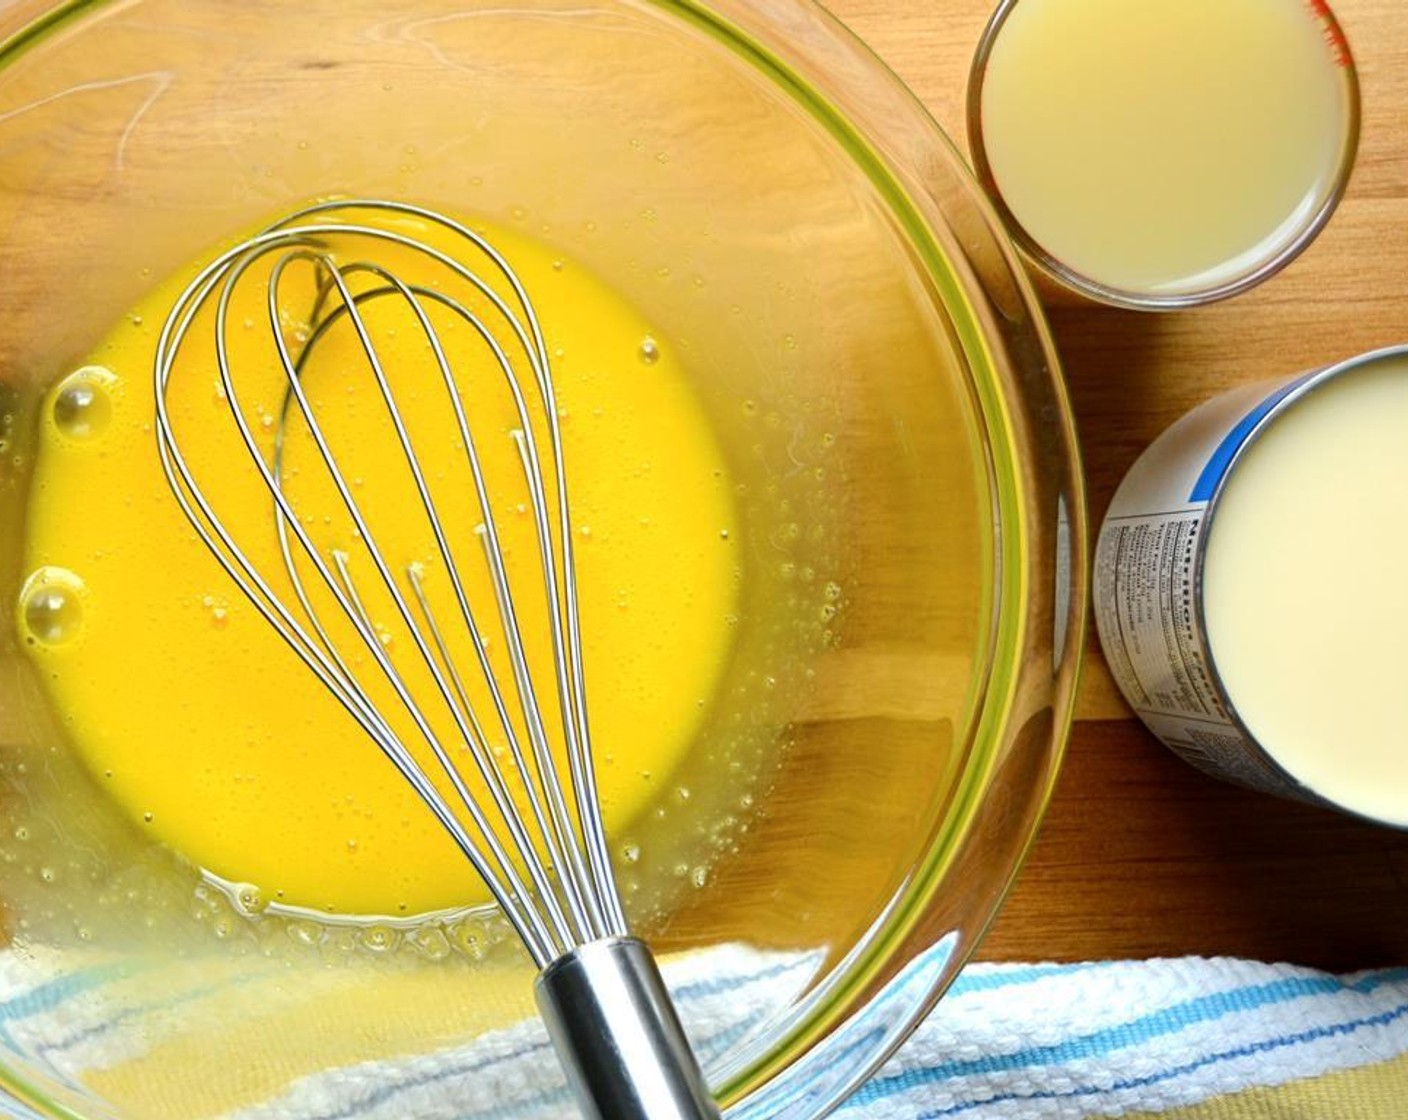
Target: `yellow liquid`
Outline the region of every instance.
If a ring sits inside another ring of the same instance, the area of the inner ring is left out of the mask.
[[[346,914],[400,916],[474,904],[488,897],[459,851],[378,750],[243,597],[190,529],[167,487],[156,452],[151,371],[158,330],[193,269],[157,287],[46,403],[31,506],[19,626],[51,698],[96,781],[143,829],[219,879],[245,885],[258,901]],[[552,355],[573,515],[586,674],[601,799],[609,832],[641,816],[687,752],[726,662],[740,578],[740,544],[725,464],[677,359],[626,304],[570,262],[504,230],[486,229],[533,296]],[[303,380],[394,565],[423,564],[428,596],[442,625],[455,617],[453,598],[371,380],[359,367],[353,339],[330,333]],[[472,527],[482,519],[431,355],[407,316],[368,308],[372,323],[449,530],[462,540],[460,564],[499,674],[509,679],[491,588]],[[517,417],[472,331],[441,323],[447,347],[464,372],[471,418],[550,731],[557,728],[538,560],[519,459],[508,433]],[[238,439],[204,331],[194,331],[168,397],[181,442],[226,523],[287,600],[268,496]],[[305,431],[291,421],[286,452],[288,488],[324,554],[346,547],[369,612],[418,697],[433,685],[416,670],[409,630],[397,628],[368,561],[318,473]],[[274,365],[261,281],[243,287],[230,311],[232,364],[243,372],[241,406],[263,447],[274,437],[284,381]],[[493,719],[466,637],[448,637],[480,715]],[[359,677],[375,668],[346,625],[331,628]],[[431,699],[433,729],[452,747],[459,743],[452,721]],[[434,281],[418,263],[390,256],[406,281]],[[396,711],[388,688],[369,686],[382,710]],[[417,734],[399,712],[391,720],[408,744]]]
[[[1173,295],[1210,290],[1239,279],[1285,250],[1317,215],[1333,192],[1350,117],[1345,75],[1349,53],[1309,4],[1299,0],[1022,0],[1011,10],[993,45],[980,100],[983,140],[997,188],[1018,223],[1046,253],[1088,281],[1134,294]]]
[[[1289,408],[1246,450],[1227,482],[1208,542],[1205,579],[1205,614],[1211,651],[1233,705],[1260,744],[1303,784],[1351,810],[1408,826],[1408,726],[1403,717],[1402,666],[1408,662],[1408,585],[1403,572],[1408,530],[1401,513],[1408,474],[1408,358],[1399,356],[1340,374]]]

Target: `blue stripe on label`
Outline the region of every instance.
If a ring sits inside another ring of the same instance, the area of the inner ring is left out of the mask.
[[[1226,436],[1209,458],[1190,495],[1191,502],[1206,502],[1211,500],[1236,455],[1259,423],[1291,393],[1321,371],[1313,371],[1286,384],[1268,396],[1243,418]]]

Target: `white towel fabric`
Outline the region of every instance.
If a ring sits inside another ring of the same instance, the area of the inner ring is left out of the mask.
[[[1257,1087],[1267,1087],[1384,1061],[1408,1052],[1408,969],[1369,972],[1341,978],[1302,968],[1234,960],[1181,959],[1058,966],[974,965],[967,969],[941,1004],[890,1063],[838,1113],[839,1120],[1016,1120],[1072,1120],[1170,1109]]]
[[[1297,967],[1232,960],[1180,960],[1069,965],[971,965],[901,1051],[836,1114],[839,1120],[1062,1120],[1168,1109],[1247,1089],[1388,1061],[1408,1052],[1408,968],[1337,977]],[[528,1022],[428,1056],[373,1062],[301,1078],[265,1104],[228,1114],[229,1120],[554,1120],[573,1114],[540,1024]],[[133,1038],[155,1038],[171,1009],[143,1006],[140,982],[97,967],[82,981],[35,981],[33,962],[20,969],[0,968],[8,998],[0,1004],[0,1044],[43,1065],[50,1076],[80,1085],[85,1071],[132,1059]],[[815,961],[732,948],[672,961],[666,972],[702,1054],[723,1054],[811,975]],[[0,1099],[0,1111],[28,1120],[33,1113]],[[142,1017],[151,1018],[152,1033],[130,1029]],[[115,1001],[105,988],[124,986],[127,998]],[[120,1026],[110,1021],[116,1006],[126,1006]],[[196,985],[183,998],[204,998]]]

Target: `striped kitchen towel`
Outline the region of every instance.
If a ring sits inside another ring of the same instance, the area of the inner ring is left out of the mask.
[[[1181,959],[1054,966],[974,965],[961,974],[952,991],[891,1062],[840,1110],[837,1120],[1075,1120],[1088,1117],[1132,1117],[1155,1113],[1178,1120],[1403,1120],[1408,1117],[1408,968],[1338,977],[1297,967],[1224,959]]]
[[[1408,1120],[1408,968],[1338,977],[1297,967],[1232,960],[1182,959],[1069,965],[971,965],[898,1054],[836,1112],[836,1120],[1057,1120],[1160,1115],[1165,1120]],[[214,976],[195,963],[177,983],[163,978],[159,999],[149,979],[96,965],[81,977],[22,986],[35,971],[0,968],[0,985],[11,994],[0,1006],[0,1043],[70,1091],[114,1103],[117,1115],[165,1120],[559,1120],[572,1114],[550,1048],[521,991],[521,972],[499,992],[478,987],[473,1003],[443,1008],[443,1022],[426,1021],[436,970],[411,970],[391,987],[372,985],[342,969],[291,989],[255,961],[241,975]],[[803,955],[764,954],[734,946],[667,962],[667,975],[701,1053],[720,1056],[807,983],[817,963]],[[521,1024],[427,1052],[424,1037],[454,1038],[489,1003],[498,1022],[521,1001]],[[257,1004],[260,1029],[241,1032],[238,1017]],[[373,1028],[364,1040],[344,1025],[361,1020]],[[8,1114],[30,1120],[35,1114],[14,1104]],[[228,1050],[233,1038],[243,1047],[238,1061]],[[744,1108],[729,1115],[769,1117]],[[377,1057],[399,1048],[410,1057]]]

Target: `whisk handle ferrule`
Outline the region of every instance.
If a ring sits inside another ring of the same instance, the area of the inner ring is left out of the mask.
[[[545,968],[534,985],[537,1003],[585,1120],[718,1120],[721,1114],[713,1101],[653,957],[645,943],[631,937],[612,937],[588,943],[562,956]]]

